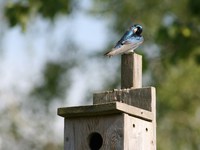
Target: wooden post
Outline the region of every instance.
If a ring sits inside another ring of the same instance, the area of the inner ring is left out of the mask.
[[[127,149],[135,150],[156,150],[156,92],[154,87],[148,87],[142,88],[142,56],[133,53],[122,55],[121,70],[121,85],[122,89],[115,89],[111,91],[107,91],[99,93],[94,93],[93,98],[93,105],[74,107],[59,108],[57,114],[65,118],[64,129],[64,150],[81,150],[79,149],[87,150],[129,150]]]
[[[122,89],[127,88],[141,88],[142,86],[142,56],[135,53],[131,53],[127,54],[123,54],[121,57],[121,87]]]

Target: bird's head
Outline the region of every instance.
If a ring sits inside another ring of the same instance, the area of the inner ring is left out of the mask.
[[[135,34],[140,36],[143,30],[141,25],[137,24],[134,25],[135,29],[134,30]]]

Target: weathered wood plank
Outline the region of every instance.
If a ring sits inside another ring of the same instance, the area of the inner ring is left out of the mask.
[[[155,147],[155,145],[153,143],[153,129],[152,122],[148,122],[134,117],[130,117],[129,115],[125,115],[124,138],[125,145],[124,150],[130,149],[133,150],[156,150]]]
[[[121,89],[118,90],[108,91],[100,93],[94,93],[93,96],[93,104],[109,103],[110,102],[117,101],[125,103],[136,107],[144,109],[150,111],[152,111],[152,97],[155,95],[153,91],[155,91],[155,88],[153,87],[147,87],[147,88],[129,89],[125,89],[121,90]]]
[[[131,53],[127,54],[123,54],[121,57],[121,88],[141,88],[142,86],[142,56],[135,53]]]
[[[102,136],[103,141],[102,145],[100,149],[103,150],[124,150],[124,114],[117,114],[113,115],[100,116],[96,117],[96,116],[91,117],[87,117],[69,118],[65,119],[65,131],[64,135],[65,135],[64,145],[64,149],[67,150],[89,150],[90,148],[89,144],[90,140],[90,137],[91,133],[98,133]],[[99,142],[97,138],[95,142]]]
[[[103,104],[91,105],[74,107],[70,107],[58,108],[58,115],[67,118],[78,117],[95,116],[99,116],[111,114],[122,113],[126,113],[132,116],[143,119],[148,121],[152,121],[153,117],[153,116],[152,112],[135,107],[119,102],[110,102],[112,103]]]
[[[157,146],[156,141],[156,128],[157,124],[156,119],[156,90],[154,87],[151,92],[152,101],[151,104],[152,111],[153,117],[152,124],[153,122],[153,132],[152,137],[153,135],[153,140],[152,144],[154,145],[154,150],[156,150],[156,144]]]

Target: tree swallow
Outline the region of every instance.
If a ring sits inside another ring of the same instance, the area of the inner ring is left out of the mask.
[[[122,37],[117,43],[112,50],[106,53],[105,56],[109,56],[110,57],[118,54],[127,53],[133,52],[137,47],[143,43],[144,39],[142,35],[141,36],[142,30],[142,26],[138,24],[134,24],[136,25],[131,26],[125,33]]]

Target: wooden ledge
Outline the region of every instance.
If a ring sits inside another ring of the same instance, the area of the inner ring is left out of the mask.
[[[85,106],[69,107],[58,108],[57,113],[58,115],[66,118],[83,117],[103,115],[113,114],[122,113],[126,113],[132,116],[143,119],[143,120],[152,121],[153,119],[153,113],[149,111],[145,110],[119,102],[109,102],[111,103],[101,104],[89,105]]]
[[[143,88],[137,88],[119,89],[120,90],[116,89],[111,91],[106,91],[99,93],[94,93],[93,96],[93,104],[97,104],[113,102],[120,102],[125,103],[129,105],[143,109],[150,111],[152,111],[152,104],[154,100],[155,102],[155,88],[153,87],[147,87]]]

